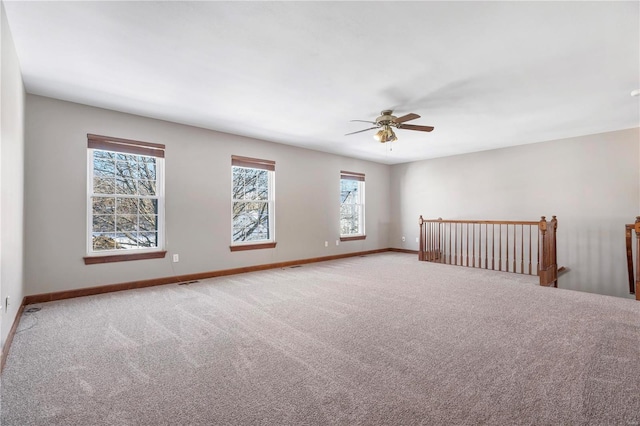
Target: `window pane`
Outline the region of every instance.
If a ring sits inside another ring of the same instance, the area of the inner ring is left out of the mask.
[[[240,202],[236,203],[235,210],[238,213],[234,213],[233,220],[233,227],[245,227],[250,225],[251,221],[250,215],[244,213],[244,207],[245,203]]]
[[[157,232],[141,232],[140,231],[138,240],[139,244],[139,247],[157,247],[158,243],[158,236]]]
[[[359,232],[358,226],[357,222],[355,222],[347,220],[343,220],[342,222],[341,220],[341,235],[358,234]]]
[[[268,200],[268,171],[257,169],[248,169],[245,180],[245,199],[252,200]]]
[[[252,221],[250,216],[245,214],[240,214],[236,216],[235,215],[233,222],[233,227],[236,228],[244,227],[248,227],[251,225]]]
[[[236,202],[234,205],[233,230],[233,235],[234,241],[255,241],[269,239],[269,204],[266,202]]]
[[[137,231],[137,221],[138,215],[118,215],[116,219],[116,232],[130,232]]]
[[[141,195],[145,196],[149,195],[153,196],[156,195],[156,182],[151,180],[139,180],[138,183],[138,194]]]
[[[115,178],[94,177],[93,182],[93,192],[97,194],[114,194],[115,190]]]
[[[134,179],[139,177],[138,167],[138,163],[135,158],[131,161],[116,161],[116,173],[117,177],[123,178],[125,179],[134,178]]]
[[[353,205],[341,205],[341,219],[340,223],[341,227],[341,233],[342,235],[358,233],[358,218],[357,211]]]
[[[122,233],[118,233],[115,238],[116,242],[116,249],[127,249],[138,248],[137,232],[124,232]]]
[[[122,198],[118,197],[116,200],[116,214],[138,214],[138,198]]]
[[[359,182],[351,180],[341,180],[341,203],[352,203],[357,202],[358,198],[358,186]]]
[[[233,186],[232,187],[232,199],[237,200],[244,199],[244,185],[245,169],[238,167],[232,167]]]
[[[141,215],[139,218],[139,230],[142,231],[157,231],[157,216],[155,215]]]
[[[100,151],[95,151],[94,154],[93,168],[94,170],[94,176],[105,177],[115,177],[115,162],[113,158],[114,154],[106,152]]]
[[[115,198],[111,197],[92,197],[92,204],[93,208],[92,210],[94,215],[107,214],[113,214],[115,206]]]
[[[92,242],[93,250],[95,251],[108,250],[112,250],[116,248],[115,239],[115,234],[108,234],[92,233]]]
[[[269,171],[258,169],[252,169],[237,167],[233,167],[233,199],[240,200],[244,199],[249,200],[268,200],[269,192],[269,182],[268,175]]]
[[[115,232],[115,215],[93,215],[93,232]]]
[[[114,152],[99,150],[95,150],[93,156],[94,160],[99,159],[109,159],[114,160],[116,155]]]
[[[158,200],[156,199],[144,199],[144,198],[139,200],[139,204],[140,212],[141,215],[158,214]]]
[[[116,158],[118,161],[133,162],[137,162],[137,158],[138,156],[133,154],[117,153],[116,154]]]
[[[232,220],[235,221],[235,219],[238,215],[242,213],[244,206],[244,202],[233,202],[232,213],[233,211],[233,216]]]
[[[141,179],[152,180],[156,180],[156,163],[155,158],[151,157],[139,157],[142,159],[139,163],[139,176]]]
[[[234,227],[233,230],[232,238],[234,242],[241,241],[245,241],[245,228],[243,227]]]
[[[116,179],[115,184],[116,189],[115,194],[131,195],[136,195],[136,187],[135,180],[131,179]]]

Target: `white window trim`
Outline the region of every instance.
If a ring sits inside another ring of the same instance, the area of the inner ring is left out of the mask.
[[[93,157],[94,151],[104,151],[118,153],[122,152],[104,149],[87,148],[87,191],[86,210],[87,216],[86,229],[87,233],[86,242],[86,252],[88,257],[95,257],[141,253],[148,253],[165,251],[164,247],[165,235],[165,217],[164,174],[164,158],[153,156],[156,160],[156,186],[158,205],[158,246],[149,248],[134,248],[124,250],[120,249],[93,251],[93,207],[92,203],[93,191]]]
[[[233,198],[233,168],[235,167],[249,169],[267,170],[268,174],[268,202],[267,200],[269,211],[269,239],[245,241],[233,241],[233,204],[236,202],[253,202],[250,200],[239,200],[231,198],[230,213],[230,223],[231,227],[230,232],[231,247],[256,245],[272,243],[276,243],[275,232],[275,170],[268,170],[255,167],[232,165],[231,170],[231,195]]]
[[[344,234],[340,233],[340,238],[358,237],[362,237],[366,236],[365,221],[365,210],[366,206],[365,199],[365,180],[359,180],[359,203],[354,203],[360,206],[360,213],[358,219],[358,228],[362,231],[357,233]],[[344,180],[341,176],[340,181]],[[341,221],[341,219],[339,213],[339,217]]]

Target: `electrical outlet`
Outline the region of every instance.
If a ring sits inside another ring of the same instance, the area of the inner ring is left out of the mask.
[[[328,241],[325,241],[324,244],[325,247],[328,247]]]
[[[339,242],[341,241],[337,240],[335,242],[336,246],[339,246]]]
[[[402,236],[402,242],[405,242],[406,240],[405,236]]]
[[[175,263],[179,262],[179,254],[173,254],[173,262]]]
[[[419,237],[416,237],[416,243],[419,243]]]

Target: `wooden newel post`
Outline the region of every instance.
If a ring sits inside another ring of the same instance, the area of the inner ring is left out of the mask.
[[[635,286],[636,300],[640,300],[640,291],[637,290],[640,288],[640,216],[637,216],[635,222],[634,226],[636,235],[636,277]]]
[[[557,221],[556,216],[552,216],[552,220],[547,222],[545,216],[542,216],[539,225],[540,232],[538,254],[540,285],[557,287],[557,269],[556,239]]]
[[[552,218],[551,222],[553,235],[551,241],[551,258],[552,264],[550,265],[553,278],[554,287],[558,288],[558,274],[557,251],[557,232],[558,222],[556,216],[552,214]]]
[[[541,215],[541,219],[539,223],[539,241],[538,245],[537,264],[537,275],[540,276],[542,271],[543,263],[541,258],[544,251],[544,237],[546,233],[547,227],[546,217]]]
[[[633,249],[632,236],[634,228],[634,224],[625,224],[625,242],[626,252],[627,268],[628,276],[629,294],[635,294],[634,262],[633,255]]]
[[[423,215],[420,215],[419,220],[420,233],[419,234],[419,258],[420,262],[425,260],[425,256],[424,243],[425,245],[424,236],[424,220],[422,216]]]

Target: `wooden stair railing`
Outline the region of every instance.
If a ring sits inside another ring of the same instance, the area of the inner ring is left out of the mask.
[[[626,224],[625,228],[627,263],[629,286],[629,292],[636,295],[636,300],[640,300],[640,291],[638,291],[638,287],[640,287],[640,216],[637,216],[634,224]],[[635,230],[636,238],[636,247],[635,251],[636,255],[635,270],[635,279],[634,275],[633,246],[632,235]]]
[[[420,215],[419,260],[523,274],[540,276],[540,285],[557,287],[558,272],[556,243],[557,221],[555,216],[549,221],[543,216],[540,221],[498,221],[425,219]],[[532,231],[537,227],[537,237]]]

